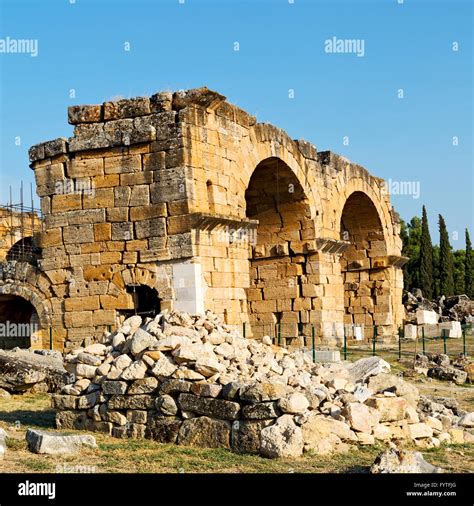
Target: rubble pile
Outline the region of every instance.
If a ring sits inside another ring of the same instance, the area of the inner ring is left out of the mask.
[[[391,441],[410,440],[424,448],[437,446],[444,442],[472,442],[473,414],[462,411],[453,400],[436,402],[420,396],[418,390],[390,372],[390,365],[379,357],[364,358],[355,362],[313,363],[310,355],[301,349],[291,353],[286,349],[274,346],[268,336],[259,341],[244,338],[209,312],[204,315],[189,315],[185,313],[165,312],[153,318],[129,317],[116,332],[105,336],[102,342],[72,351],[64,359],[71,381],[52,397],[58,428],[102,431],[117,437],[147,437],[163,443],[175,443],[181,445],[228,448],[241,453],[253,453],[268,457],[296,457],[309,450],[321,454],[346,451],[353,445],[373,444],[377,440]]]
[[[416,312],[420,310],[433,311],[439,316],[438,320],[440,323],[453,321],[457,321],[463,324],[474,323],[474,301],[471,301],[467,295],[441,296],[432,301],[423,297],[421,290],[416,289],[412,292],[404,292],[403,301],[406,311],[406,322],[416,324],[417,320]]]

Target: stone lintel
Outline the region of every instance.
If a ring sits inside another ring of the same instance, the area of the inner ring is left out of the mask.
[[[337,254],[341,254],[352,244],[348,241],[336,240],[333,239],[319,238],[316,241],[316,246],[318,251],[325,253]]]

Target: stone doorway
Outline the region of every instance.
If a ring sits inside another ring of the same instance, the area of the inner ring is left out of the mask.
[[[6,295],[4,294],[0,296],[0,349],[12,349],[16,347],[24,348],[28,348],[41,342],[39,319],[38,315],[33,305],[27,300],[15,295]]]

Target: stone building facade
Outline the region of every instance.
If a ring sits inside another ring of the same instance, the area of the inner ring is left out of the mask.
[[[70,348],[116,325],[118,316],[173,308],[194,313],[212,310],[234,326],[246,323],[246,335],[257,337],[269,333],[278,323],[286,335],[300,340],[314,332],[318,341],[331,343],[342,336],[344,324],[376,325],[379,336],[393,336],[403,317],[402,297],[403,279],[399,223],[381,179],[370,175],[367,170],[330,151],[318,152],[308,141],[291,139],[283,130],[261,122],[207,87],[174,93],[164,92],[151,96],[68,108],[69,121],[74,127],[74,137],[46,142],[32,147],[29,152],[45,224],[41,237],[42,257],[34,273],[34,287],[41,283],[42,311],[53,329],[54,346]]]

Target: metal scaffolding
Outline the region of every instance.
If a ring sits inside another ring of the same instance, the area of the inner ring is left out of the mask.
[[[19,195],[20,198],[18,203],[13,203],[13,194],[11,184],[9,188],[9,203],[5,205],[0,205],[0,217],[5,219],[3,233],[0,229],[0,240],[2,235],[4,239],[8,238],[9,248],[5,259],[8,261],[21,261],[35,264],[40,255],[41,251],[38,241],[38,235],[42,228],[41,210],[34,207],[32,182],[30,185],[30,205],[26,205],[24,201],[24,192],[23,181],[21,181]]]

